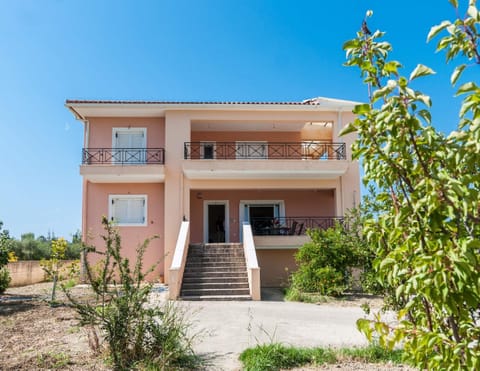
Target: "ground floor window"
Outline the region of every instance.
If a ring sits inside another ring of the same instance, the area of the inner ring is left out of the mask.
[[[283,200],[254,200],[250,201],[240,201],[240,220],[243,222],[249,222],[255,234],[259,235],[267,233],[267,229],[271,228],[275,220],[285,215],[285,206]]]
[[[147,195],[109,195],[109,219],[120,226],[147,226]]]

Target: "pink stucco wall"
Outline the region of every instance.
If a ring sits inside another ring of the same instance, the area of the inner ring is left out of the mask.
[[[226,131],[222,132],[218,131],[207,131],[203,132],[199,131],[193,131],[191,135],[191,141],[216,141],[220,142],[251,141],[285,142],[297,142],[302,140],[309,135],[301,131],[291,132],[293,131],[286,132],[268,131],[264,132],[260,131]],[[315,134],[315,138],[308,138],[311,140],[315,139],[318,140],[331,140],[331,131],[317,131]]]
[[[149,268],[153,264],[158,262],[160,263],[151,279],[155,279],[164,274],[164,185],[160,183],[141,183],[135,184],[123,183],[119,184],[103,183],[92,183],[88,182],[86,192],[86,215],[83,235],[86,242],[100,249],[104,248],[104,243],[101,237],[104,233],[101,223],[102,216],[108,216],[109,208],[109,195],[114,194],[145,194],[148,196],[147,215],[147,226],[123,227],[119,227],[120,235],[122,239],[122,248],[125,256],[134,261],[136,248],[147,238],[157,235],[159,238],[153,239],[150,244],[145,254],[144,258],[145,268]],[[95,263],[98,259],[92,253],[92,258],[91,262]]]
[[[288,286],[290,275],[297,269],[297,265],[295,261],[294,254],[299,250],[295,249],[281,249],[277,250],[257,250],[257,257],[259,265],[261,268],[260,272],[261,278],[261,287],[284,287]]]
[[[165,144],[165,118],[146,118],[124,117],[94,117],[89,119],[90,127],[90,131],[88,143],[89,148],[112,148],[112,128],[127,127],[132,127],[147,128],[147,148],[164,148]]]
[[[335,199],[333,190],[265,190],[193,190],[190,194],[190,214],[191,242],[196,243],[203,242],[203,215],[204,201],[225,200],[229,200],[229,212],[230,242],[239,242],[239,205],[241,200],[283,200],[285,204],[285,216],[335,216]]]

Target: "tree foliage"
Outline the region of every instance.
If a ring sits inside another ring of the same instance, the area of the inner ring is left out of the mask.
[[[40,265],[46,274],[53,282],[51,298],[51,303],[55,305],[56,295],[56,290],[58,281],[69,278],[75,283],[75,277],[78,276],[79,270],[79,261],[75,261],[67,265],[65,261],[68,243],[64,238],[59,238],[51,241],[51,249],[50,260],[43,259],[40,261]]]
[[[362,159],[365,171],[365,180],[374,184],[377,191],[375,200],[379,208],[376,216],[368,221],[365,232],[370,242],[376,245],[378,278],[383,284],[394,288],[397,301],[403,305],[398,312],[398,325],[392,326],[386,323],[378,316],[373,321],[359,320],[358,326],[370,339],[375,335],[381,343],[390,347],[402,343],[409,359],[420,368],[437,369],[480,369],[480,216],[480,89],[475,82],[465,82],[457,90],[457,95],[463,95],[457,130],[446,136],[437,131],[431,124],[430,97],[412,87],[417,79],[433,74],[433,70],[420,64],[407,76],[402,76],[400,62],[388,59],[391,45],[382,39],[384,33],[377,31],[371,34],[365,24],[355,38],[343,44],[347,54],[347,65],[359,67],[364,83],[368,85],[369,102],[357,106],[354,111],[359,117],[342,132],[356,131],[359,137],[353,147],[354,157]],[[454,85],[467,67],[479,68],[480,16],[474,0],[470,0],[466,15],[452,22],[444,21],[430,31],[428,39],[441,35],[437,49],[446,51],[448,61],[461,60],[452,73],[451,81]],[[453,6],[458,10],[457,0],[450,0]]]
[[[36,237],[34,233],[25,233],[21,235],[20,240],[13,240],[12,250],[20,260],[35,260],[50,259],[52,252],[51,245],[52,247],[52,242],[58,239],[55,235],[49,233],[46,237],[42,235]],[[66,241],[67,244],[64,259],[70,260],[79,259],[82,246],[81,241],[81,236],[79,232],[76,232],[72,237],[72,241]]]
[[[9,236],[9,231],[4,229],[2,230],[4,222],[0,221],[0,294],[4,292],[7,288],[11,280],[10,274],[6,266],[8,264],[9,260],[13,258],[12,254],[13,238]]]

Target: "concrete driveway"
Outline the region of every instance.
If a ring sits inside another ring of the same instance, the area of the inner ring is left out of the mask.
[[[266,290],[262,292],[264,300],[256,302],[252,301],[236,302],[201,301],[197,302],[178,302],[190,312],[194,321],[194,331],[201,331],[201,335],[194,347],[197,353],[205,356],[210,362],[209,370],[238,370],[242,367],[238,359],[239,354],[246,348],[259,344],[273,341],[296,346],[342,346],[367,345],[364,337],[356,328],[356,320],[365,316],[364,312],[357,306],[343,306],[324,304],[320,305],[291,302],[284,302],[281,295],[271,290]]]

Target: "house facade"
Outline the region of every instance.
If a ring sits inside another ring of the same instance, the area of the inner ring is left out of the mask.
[[[80,173],[83,179],[82,236],[89,245],[102,246],[101,216],[105,216],[117,223],[122,239],[125,255],[133,259],[137,245],[147,238],[156,235],[145,255],[146,263],[160,262],[153,278],[163,279],[172,286],[181,285],[189,246],[197,245],[207,246],[250,243],[249,260],[258,262],[260,286],[278,286],[287,282],[289,272],[295,269],[293,254],[308,238],[304,232],[309,228],[326,228],[342,218],[346,210],[358,204],[360,195],[359,164],[351,159],[350,146],[356,135],[339,136],[340,130],[355,118],[352,112],[355,102],[324,98],[315,98],[301,102],[173,102],[67,100],[66,106],[84,126],[84,145]],[[181,266],[180,273],[172,273],[172,267]]]

